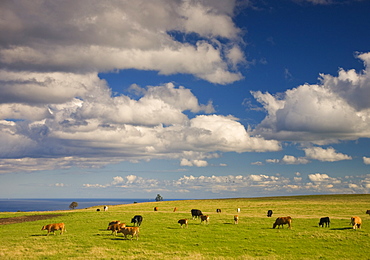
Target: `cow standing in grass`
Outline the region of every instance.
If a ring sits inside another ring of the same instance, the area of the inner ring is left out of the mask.
[[[288,228],[292,228],[291,227],[292,218],[289,216],[285,217],[278,217],[273,225],[273,227],[274,229],[277,225],[279,229],[281,224],[282,228],[283,228],[283,225],[286,224],[288,225]]]
[[[140,215],[135,215],[133,219],[132,217],[131,223],[133,223],[135,227],[135,224],[138,226],[140,226],[143,220],[143,217]]]
[[[115,224],[112,224],[108,226],[107,230],[111,230],[112,231],[112,235],[114,234],[116,236],[118,231],[122,228],[123,228],[127,225],[124,223],[119,223]]]
[[[325,225],[325,227],[330,227],[330,218],[328,217],[324,217],[322,218],[321,218],[319,223],[319,227],[324,227],[324,223]]]
[[[355,217],[351,217],[351,224],[353,228],[353,229],[360,228],[361,228],[362,222],[361,218],[357,216],[353,216]]]
[[[46,230],[48,231],[47,236],[48,236],[50,232],[54,232],[53,233],[55,236],[55,231],[60,230],[60,234],[62,234],[66,231],[65,224],[63,223],[57,223],[53,224],[49,224],[45,226],[43,226],[41,230]]]
[[[177,222],[179,223],[181,228],[183,228],[183,225],[185,225],[185,227],[188,227],[188,220],[186,219],[181,219]]]
[[[239,220],[239,216],[237,215],[235,215],[234,218],[234,224],[238,224]]]
[[[121,228],[118,232],[118,233],[122,233],[124,235],[125,239],[127,239],[127,235],[131,235],[131,239],[129,240],[132,240],[132,238],[136,237],[136,240],[138,240],[139,232],[139,227],[125,227]]]
[[[209,224],[209,215],[202,215],[200,216],[201,220],[201,223],[206,222],[204,223]]]
[[[204,214],[199,210],[197,209],[193,209],[191,210],[192,218],[193,219],[198,218],[202,215]]]

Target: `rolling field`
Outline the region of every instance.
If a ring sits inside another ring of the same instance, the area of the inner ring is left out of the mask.
[[[319,195],[317,196],[305,196],[235,199],[168,201],[110,206],[108,212],[96,212],[97,207],[67,211],[14,213],[0,212],[0,218],[7,218],[29,215],[59,214],[51,219],[4,225],[0,225],[1,242],[0,247],[0,259],[370,259],[370,217],[364,213],[370,208],[370,195]],[[131,227],[130,220],[136,214],[142,215],[144,219],[140,229],[139,240],[125,240],[121,233],[114,237],[106,229],[109,222],[113,220],[119,220]],[[44,224],[65,222],[67,231],[64,235],[46,235],[47,231],[40,231]],[[271,229],[276,217],[290,215],[293,219],[292,228]],[[201,210],[205,214],[211,215],[209,225],[200,224],[200,220],[192,220],[190,212],[192,208]],[[360,230],[353,230],[350,224],[351,215],[362,217],[363,225]],[[331,220],[330,228],[318,228],[319,217],[329,216]],[[189,218],[189,228],[181,228],[177,221],[182,218]],[[240,219],[238,225],[233,224],[233,217],[237,213]],[[270,208],[274,213],[271,219],[265,215]],[[152,209],[156,206],[160,209],[156,212]],[[217,208],[221,209],[222,213],[216,213]],[[235,212],[237,208],[241,209],[240,213]],[[175,207],[179,209],[173,213]]]

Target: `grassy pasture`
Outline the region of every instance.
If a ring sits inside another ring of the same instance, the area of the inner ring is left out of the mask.
[[[370,259],[370,217],[364,213],[370,208],[370,195],[320,195],[318,196],[306,196],[208,200],[167,201],[110,206],[108,212],[96,212],[97,207],[67,211],[46,212],[52,214],[64,214],[52,219],[6,225],[0,225],[0,259],[348,259]],[[141,227],[139,240],[125,240],[121,233],[116,237],[106,230],[109,221],[120,220],[130,226],[130,219],[137,214],[142,215],[144,219]],[[67,230],[66,234],[46,236],[47,231],[40,231],[44,224],[65,222]],[[293,218],[292,229],[272,229],[272,225],[276,217],[289,215]],[[199,209],[210,216],[210,225],[200,224],[200,220],[192,220],[190,212],[193,208]],[[350,217],[356,215],[363,219],[363,228],[354,231],[349,224]],[[45,212],[36,212],[18,213],[0,212],[0,218],[40,214],[45,214]],[[332,224],[330,228],[318,228],[319,217],[330,216]],[[189,218],[189,228],[180,228],[176,221],[182,218]],[[238,225],[233,225],[233,217],[236,213],[241,218]],[[266,213],[271,208],[274,212],[272,218],[267,218]],[[223,213],[216,213],[217,208],[221,209]],[[156,212],[152,209],[156,206],[160,209]],[[237,208],[241,209],[240,213],[235,212]],[[174,207],[179,209],[173,213]]]

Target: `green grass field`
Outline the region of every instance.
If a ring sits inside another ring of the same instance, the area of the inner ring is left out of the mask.
[[[370,259],[370,217],[364,213],[370,208],[370,195],[320,195],[318,196],[308,196],[207,200],[168,201],[113,206],[109,206],[109,212],[96,212],[97,207],[67,211],[46,212],[52,214],[64,214],[52,219],[5,225],[0,225],[0,259],[348,259]],[[144,219],[140,229],[140,240],[125,240],[121,233],[116,237],[106,230],[108,223],[113,220],[120,220],[130,226],[130,219],[137,214],[142,215]],[[64,235],[46,235],[47,231],[40,231],[44,224],[65,222],[67,231]],[[293,218],[292,229],[271,229],[276,217],[289,215]],[[209,225],[200,224],[200,220],[192,220],[190,212],[194,207],[211,216]],[[363,225],[360,230],[353,230],[350,224],[351,215],[362,217]],[[27,215],[45,214],[45,212],[10,213],[2,211],[0,218],[4,218]],[[330,228],[318,228],[319,217],[329,216],[331,220]],[[189,228],[181,228],[177,221],[182,218],[189,218]],[[240,218],[239,224],[234,226],[233,217],[237,213]],[[275,212],[271,219],[265,215],[270,208]],[[223,213],[216,213],[217,208],[221,209]],[[152,209],[156,206],[160,209],[156,212]],[[235,212],[237,208],[241,209],[240,213]],[[177,212],[173,212],[174,207],[178,208]]]

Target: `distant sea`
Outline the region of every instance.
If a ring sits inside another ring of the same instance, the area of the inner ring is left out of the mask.
[[[46,211],[65,210],[69,210],[69,205],[73,202],[77,202],[79,206],[75,209],[81,209],[90,207],[94,206],[107,205],[107,206],[112,205],[127,204],[147,202],[154,202],[154,199],[88,199],[85,198],[81,199],[0,199],[0,212],[15,212],[22,211],[20,212],[39,211]]]

